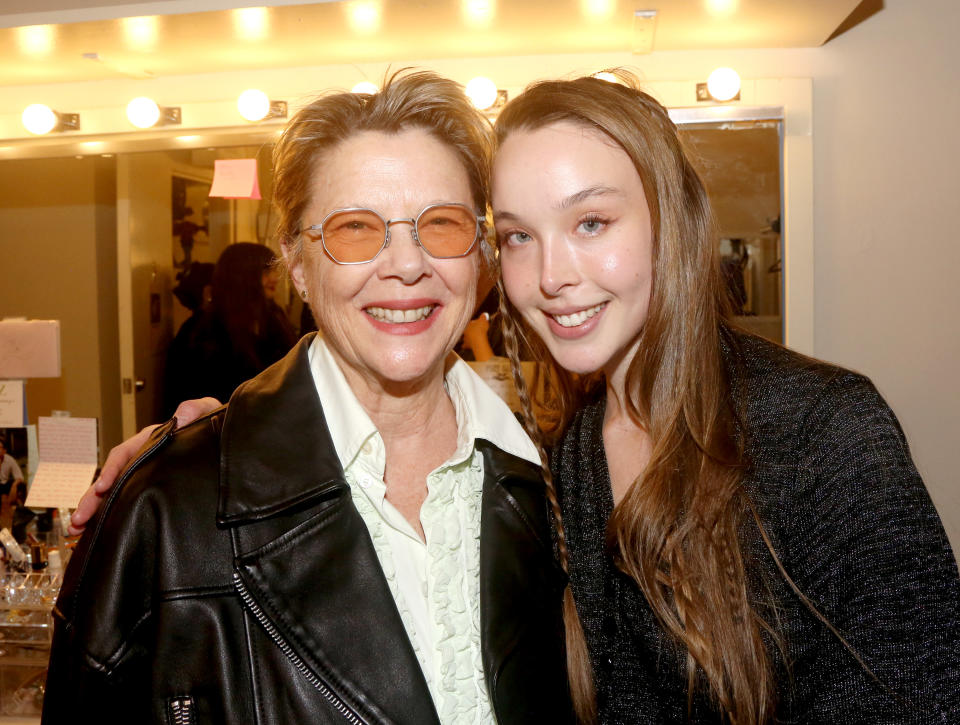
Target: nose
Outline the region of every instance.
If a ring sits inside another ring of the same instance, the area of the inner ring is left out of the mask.
[[[402,219],[390,221],[388,243],[377,259],[381,262],[379,268],[381,276],[386,277],[394,276],[400,278],[404,284],[412,284],[427,273],[429,267],[428,256],[414,236],[414,225],[413,220]]]
[[[564,287],[575,284],[580,279],[575,254],[566,240],[559,238],[547,238],[541,243],[540,287],[547,296],[557,296],[562,292]]]

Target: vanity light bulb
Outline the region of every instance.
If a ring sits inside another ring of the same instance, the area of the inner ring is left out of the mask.
[[[707,88],[711,97],[717,101],[728,101],[734,98],[740,90],[741,84],[740,78],[736,71],[728,67],[721,67],[714,70],[707,79]]]
[[[270,109],[270,101],[266,93],[257,89],[249,89],[241,93],[238,98],[237,105],[240,115],[245,119],[252,122],[259,121],[266,117],[269,113]]]
[[[25,109],[22,114],[22,122],[27,131],[34,134],[39,135],[47,134],[55,128],[58,121],[56,113],[48,106],[41,104],[32,104]]]
[[[158,104],[150,98],[144,97],[137,97],[129,102],[126,109],[127,119],[135,126],[143,129],[150,128],[158,123],[160,116],[160,110]]]
[[[360,81],[351,89],[353,93],[371,95],[378,93],[379,89],[376,84],[369,81]]]
[[[495,83],[487,77],[475,77],[467,83],[465,90],[467,95],[477,109],[483,110],[487,109],[494,105],[497,99],[497,88]]]

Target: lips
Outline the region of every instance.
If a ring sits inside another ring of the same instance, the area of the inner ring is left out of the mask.
[[[549,317],[561,326],[565,328],[571,328],[580,326],[593,317],[605,307],[606,303],[602,303],[570,314],[553,314],[547,313]]]

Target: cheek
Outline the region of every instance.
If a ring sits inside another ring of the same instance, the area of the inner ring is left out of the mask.
[[[513,255],[509,255],[509,259],[501,255],[501,274],[506,295],[515,307],[521,308],[529,294],[529,288],[531,284],[531,276],[525,272],[525,266]]]
[[[459,260],[450,260],[450,265],[444,276],[444,281],[451,294],[466,307],[468,314],[472,312],[476,302],[479,277],[481,269],[480,261],[478,256],[472,256]]]

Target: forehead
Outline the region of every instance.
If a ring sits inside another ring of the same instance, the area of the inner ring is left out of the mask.
[[[470,204],[472,198],[468,172],[456,151],[425,130],[415,128],[393,133],[377,131],[362,131],[351,136],[316,160],[311,181],[309,207],[319,207],[326,210],[352,206],[365,206],[391,213],[388,208],[413,206],[418,208],[441,201],[454,201]]]
[[[565,197],[585,189],[599,186],[631,189],[641,184],[639,175],[629,155],[612,139],[597,129],[567,121],[562,121],[534,129],[526,129],[512,132],[503,141],[494,160],[493,191],[495,206],[509,205],[520,188],[546,195]]]

